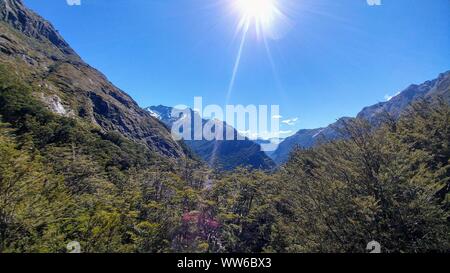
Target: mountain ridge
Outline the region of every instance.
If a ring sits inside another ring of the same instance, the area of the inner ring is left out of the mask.
[[[173,140],[164,125],[144,110],[127,94],[115,86],[100,72],[83,61],[55,29],[53,25],[26,7],[21,0],[1,0],[0,5],[0,61],[24,80],[34,87],[36,96],[53,112],[57,114],[84,120],[106,131],[115,131],[132,140],[144,144],[151,150],[172,158],[184,158],[185,154],[182,145]]]
[[[231,129],[236,140],[214,140],[210,141],[205,139],[199,140],[193,140],[193,134],[191,140],[184,140],[185,144],[195,153],[211,166],[219,169],[230,170],[239,167],[248,167],[267,170],[273,169],[275,166],[274,162],[261,150],[260,144],[241,135],[236,129],[224,122],[220,122],[224,129],[224,132]],[[145,108],[150,114],[159,119],[170,129],[175,122],[180,119],[172,116],[173,108],[161,105]],[[189,108],[193,126],[193,121],[195,114],[199,118],[198,113]],[[206,119],[201,119],[203,125],[211,121]]]
[[[426,81],[421,84],[412,84],[389,100],[365,107],[357,114],[356,118],[365,119],[374,126],[382,122],[383,117],[387,114],[396,119],[403,113],[405,109],[413,103],[422,99],[430,99],[440,97],[450,103],[450,70],[439,74],[437,78]],[[310,129],[299,130],[297,133],[281,142],[277,150],[270,157],[279,165],[285,162],[295,147],[309,148],[324,141],[331,141],[340,138],[339,128],[343,126],[345,122],[354,118],[348,117],[344,117],[324,128]]]

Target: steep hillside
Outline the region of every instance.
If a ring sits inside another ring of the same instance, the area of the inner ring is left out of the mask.
[[[430,99],[439,97],[450,103],[450,71],[438,75],[436,79],[417,85],[412,85],[388,101],[379,103],[365,108],[357,115],[357,118],[366,119],[373,125],[377,125],[386,114],[396,119],[414,102],[423,99]],[[318,143],[335,139],[340,137],[339,128],[341,128],[344,122],[352,118],[343,118],[325,128],[305,130],[300,130],[294,135],[288,138],[281,143],[278,148],[271,156],[274,161],[278,164],[285,162],[295,147],[309,148]]]
[[[312,147],[318,143],[325,142],[328,140],[333,140],[339,138],[339,128],[342,128],[345,122],[352,118],[341,118],[336,122],[324,128],[312,129],[304,129],[299,131],[295,134],[287,138],[279,144],[277,149],[271,156],[274,161],[278,164],[285,162],[288,158],[290,153],[297,147],[301,147],[306,148]]]
[[[106,132],[113,131],[118,132],[125,137],[144,144],[151,150],[172,158],[185,157],[182,147],[172,139],[169,133],[163,125],[146,111],[142,110],[132,98],[109,82],[105,76],[84,62],[64,40],[51,24],[24,6],[22,0],[1,0],[0,5],[0,63],[12,71],[33,88],[34,96],[38,98],[53,112],[59,115],[81,119],[97,126]]]
[[[100,73],[83,62],[54,29],[50,24],[24,7],[22,1],[0,0],[0,253],[17,252],[68,252],[67,243],[75,240],[80,243],[83,252],[163,252],[176,251],[184,246],[178,235],[186,232],[182,228],[182,216],[185,211],[197,211],[201,192],[205,187],[209,172],[202,163],[185,155],[183,145],[174,141],[165,126],[146,111],[141,109],[129,96],[114,86]]]
[[[448,101],[450,101],[450,71],[447,72],[440,74],[436,79],[425,82],[419,85],[413,84],[386,102],[382,102],[365,108],[356,116],[359,118],[363,118],[375,124],[379,122],[383,114],[387,113],[397,119],[401,114],[412,102],[420,100],[439,96]]]
[[[275,166],[274,162],[261,150],[261,146],[255,142],[245,138],[245,140],[222,141],[218,140],[209,141],[204,139],[202,140],[185,140],[186,145],[190,147],[194,153],[195,153],[211,166],[223,170],[230,170],[240,166],[249,167],[257,169],[262,169],[266,170],[271,169]],[[179,119],[171,115],[173,108],[160,105],[146,108],[153,116],[159,119],[163,122],[170,128]],[[237,140],[238,131],[225,123],[221,123],[223,127],[233,131],[233,134]],[[193,126],[194,115],[199,115],[190,109],[192,120],[191,125]],[[209,121],[207,120],[203,119],[203,125]]]

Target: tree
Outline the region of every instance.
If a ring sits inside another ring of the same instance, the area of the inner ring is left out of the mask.
[[[449,237],[448,212],[445,208],[448,203],[439,193],[448,186],[449,150],[449,106],[445,104],[436,105],[427,103],[414,105],[409,113],[393,124],[387,124],[379,128],[373,128],[366,121],[360,120],[352,121],[345,126],[347,139],[326,144],[310,150],[297,150],[283,169],[284,184],[287,188],[286,199],[294,200],[292,212],[296,214],[299,220],[294,231],[297,235],[293,238],[294,251],[349,252],[363,252],[367,243],[372,240],[380,242],[385,252],[407,252],[446,251],[450,248]]]
[[[0,123],[0,179],[0,252],[35,252],[58,251],[64,246],[64,241],[56,241],[64,235],[59,233],[59,227],[64,221],[65,210],[70,202],[69,196],[65,190],[61,177],[52,174],[41,162],[41,158],[37,152],[18,149],[10,130],[5,124]]]

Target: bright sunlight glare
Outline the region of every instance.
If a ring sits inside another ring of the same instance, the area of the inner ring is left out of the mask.
[[[266,36],[273,39],[279,39],[282,35],[282,28],[280,27],[288,21],[286,15],[283,13],[278,5],[280,0],[232,0],[236,11],[240,14],[240,20],[237,29],[237,33],[242,33],[240,44],[234,64],[232,73],[226,96],[226,105],[228,105],[233,91],[243,52],[249,30],[251,25],[254,25],[256,32],[258,38],[262,38],[270,61],[275,78],[278,78],[276,74],[276,70],[272,56]],[[217,142],[215,142],[212,159],[214,159],[217,148]],[[278,27],[276,26],[278,22]]]
[[[270,50],[266,40],[266,36],[274,39],[281,36],[277,34],[277,21],[286,21],[286,16],[282,13],[278,4],[278,0],[232,0],[235,8],[240,15],[240,20],[236,30],[242,33],[242,36],[238,52],[236,58],[230,83],[227,94],[227,102],[231,96],[243,51],[247,35],[251,25],[254,25],[256,32],[258,38],[262,38],[264,42],[269,58],[271,58]]]
[[[257,23],[269,23],[272,21],[277,9],[275,0],[235,0],[238,8],[242,14],[245,20],[253,20]]]
[[[239,31],[246,32],[252,25],[256,30],[258,37],[265,36],[272,38],[280,37],[279,32],[284,30],[282,29],[287,21],[287,18],[281,10],[280,4],[281,0],[232,0],[235,11],[239,14],[240,18],[238,29]]]

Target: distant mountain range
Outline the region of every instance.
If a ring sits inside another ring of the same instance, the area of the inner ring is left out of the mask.
[[[212,167],[217,169],[226,170],[231,170],[240,166],[267,170],[275,167],[274,163],[261,149],[260,144],[245,137],[240,135],[238,131],[224,122],[215,121],[224,128],[224,139],[225,139],[225,130],[232,130],[235,140],[209,140],[204,139],[195,141],[192,132],[191,140],[184,140],[187,146],[191,148],[193,152],[197,155]],[[161,105],[146,108],[147,111],[154,117],[160,120],[170,129],[175,122],[180,119],[177,117],[173,117],[172,112],[173,108]],[[198,114],[189,108],[191,119],[191,130],[193,133],[194,117],[200,118]],[[210,120],[202,119],[203,126]],[[238,135],[245,140],[238,140]]]
[[[450,71],[438,75],[436,79],[428,81],[419,85],[412,85],[389,100],[364,108],[357,116],[357,118],[367,119],[372,125],[377,125],[385,114],[389,114],[392,118],[397,118],[413,103],[419,100],[431,98],[440,97],[449,102],[450,102]],[[292,136],[287,138],[280,144],[278,148],[271,156],[274,161],[278,164],[282,164],[288,159],[289,155],[295,147],[309,148],[322,141],[327,141],[334,140],[340,137],[339,130],[345,122],[353,118],[346,117],[340,119],[336,122],[324,128],[310,129],[301,130]]]
[[[326,127],[314,129],[306,129],[300,130],[295,134],[285,139],[278,140],[280,143],[276,151],[270,152],[261,152],[260,145],[270,143],[270,140],[259,139],[255,140],[246,139],[245,141],[205,141],[207,140],[195,141],[189,140],[185,142],[195,153],[212,166],[219,166],[224,169],[232,169],[238,166],[248,165],[254,168],[267,169],[273,168],[274,164],[279,165],[283,163],[289,158],[289,154],[297,147],[309,148],[319,143],[338,139],[342,137],[339,132],[345,123],[353,119],[352,117],[344,117]],[[413,103],[422,99],[440,97],[450,102],[450,71],[438,75],[436,79],[428,81],[418,85],[414,84],[410,86],[387,101],[378,103],[369,107],[365,107],[362,111],[358,113],[357,118],[365,119],[375,126],[381,122],[382,117],[387,114],[396,119]],[[160,105],[146,108],[151,115],[159,119],[170,128],[177,118],[171,116],[172,108]],[[224,126],[232,129],[235,135],[240,134],[233,128],[225,123]],[[191,110],[192,116],[197,114]],[[209,120],[202,120],[205,123]]]
[[[173,140],[169,129],[175,120],[170,115],[172,108],[163,106],[154,106],[143,109],[127,94],[115,86],[101,73],[84,62],[62,37],[50,23],[24,6],[22,0],[0,0],[0,64],[12,69],[25,82],[36,89],[36,96],[53,112],[59,115],[87,121],[105,132],[117,132],[129,139],[143,144],[149,149],[171,159],[182,159],[190,155],[182,143]],[[247,166],[260,169],[270,169],[286,161],[291,151],[297,146],[306,148],[314,146],[321,140],[332,140],[339,137],[338,129],[348,118],[343,118],[324,128],[301,130],[281,143],[275,152],[267,154],[261,151],[261,144],[267,144],[265,140],[222,141],[192,140],[185,141],[188,147],[212,167],[229,171],[239,166]],[[369,120],[373,124],[378,123],[384,112],[397,118],[412,103],[420,99],[441,96],[450,102],[450,72],[445,72],[435,79],[419,85],[412,85],[388,101],[364,108],[356,117]],[[240,133],[232,129],[236,136]],[[225,123],[223,127],[230,127]]]

